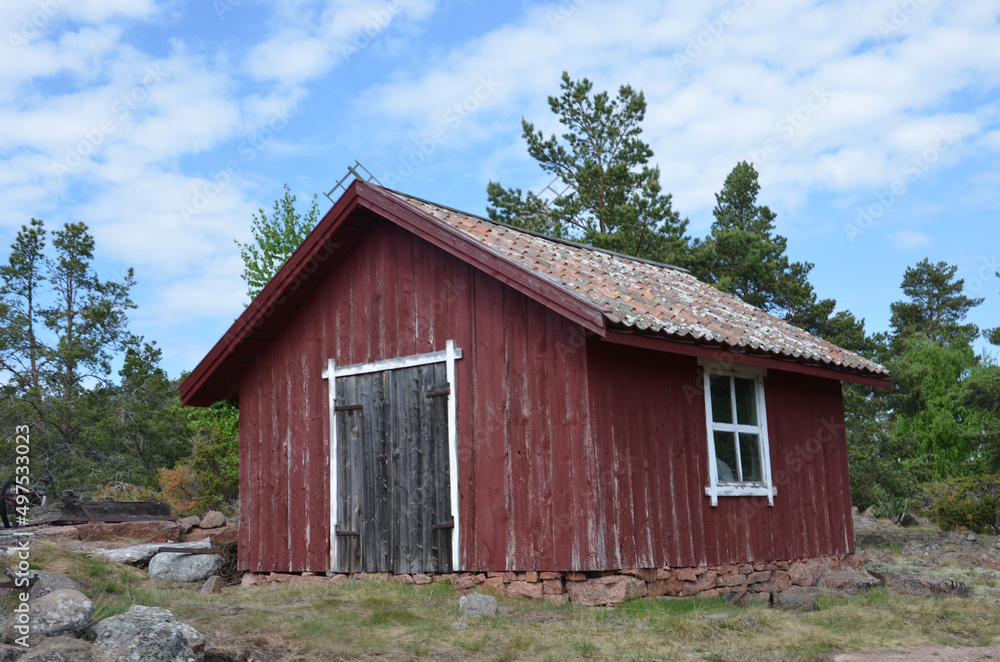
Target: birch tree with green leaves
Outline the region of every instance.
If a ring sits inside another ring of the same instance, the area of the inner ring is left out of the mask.
[[[270,216],[262,207],[253,217],[251,225],[252,241],[242,243],[236,240],[244,266],[242,277],[247,285],[247,295],[252,302],[318,223],[320,218],[317,198],[314,194],[310,207],[302,214],[294,207],[297,200],[286,183],[283,196],[275,201]]]

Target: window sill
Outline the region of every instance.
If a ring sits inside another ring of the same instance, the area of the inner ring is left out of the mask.
[[[729,497],[748,497],[757,496],[768,497],[769,505],[773,506],[773,499],[777,492],[775,487],[768,487],[764,485],[752,484],[721,484],[714,487],[710,486],[705,486],[705,494],[712,499],[712,506],[717,506],[718,502],[718,497],[722,496]]]

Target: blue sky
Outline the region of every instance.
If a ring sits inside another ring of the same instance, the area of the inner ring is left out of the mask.
[[[708,233],[715,193],[738,160],[753,160],[761,174],[761,202],[775,210],[792,258],[816,263],[811,278],[818,292],[865,319],[870,330],[884,330],[905,268],[926,257],[956,265],[970,292],[986,299],[972,320],[986,328],[1000,323],[1000,109],[1000,2],[728,0],[702,3],[645,1],[497,2],[246,0],[27,0],[0,8],[0,241],[6,248],[19,226],[36,216],[54,227],[68,221],[85,221],[96,237],[100,271],[106,278],[136,268],[132,330],[160,343],[169,374],[192,369],[246,304],[236,239],[247,239],[252,212],[271,205],[287,182],[302,202],[317,194],[324,212],[331,203],[323,196],[357,159],[387,186],[472,212],[484,213],[488,180],[539,191],[548,180],[526,154],[519,130],[522,115],[546,131],[559,130],[545,97],[557,93],[562,70],[612,91],[625,82],[644,90],[648,104],[644,134],[662,171],[661,181],[696,237]]]

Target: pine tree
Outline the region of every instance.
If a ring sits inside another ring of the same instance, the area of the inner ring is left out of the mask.
[[[943,347],[957,340],[970,345],[979,333],[978,327],[971,323],[962,323],[969,311],[982,303],[985,299],[969,297],[963,294],[964,280],[954,278],[958,268],[942,261],[934,264],[925,258],[914,266],[906,269],[901,287],[908,300],[895,302],[891,306],[890,322],[895,334],[894,347],[898,354],[902,349],[899,342],[909,337],[921,336]]]
[[[661,262],[686,263],[688,240],[685,234],[687,224],[672,207],[672,196],[662,192],[659,169],[648,164],[653,152],[641,138],[646,102],[642,93],[627,85],[621,86],[614,100],[605,91],[593,95],[593,85],[587,78],[574,82],[565,71],[562,76],[562,95],[548,97],[549,107],[566,129],[560,139],[553,134],[548,138],[530,122],[522,119],[522,129],[529,153],[544,171],[557,177],[566,192],[548,203],[533,193],[523,194],[520,189],[510,189],[491,181],[487,189],[489,201],[488,213],[492,219],[558,237],[577,239],[590,245]]]

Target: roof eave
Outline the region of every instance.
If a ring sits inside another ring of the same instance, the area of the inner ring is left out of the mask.
[[[663,335],[640,334],[629,328],[610,327],[609,332],[603,340],[612,343],[684,355],[767,368],[883,388],[890,388],[892,384],[890,375],[855,369],[844,366],[804,360],[793,357],[724,344],[689,340]]]
[[[233,349],[248,338],[262,321],[271,315],[277,306],[281,305],[285,292],[293,284],[296,277],[358,206],[359,198],[356,182],[349,187],[270,281],[180,385],[181,403],[186,406],[206,406],[235,395],[236,385],[223,392],[219,391],[208,394],[201,393],[207,383],[226,359],[231,355]]]

